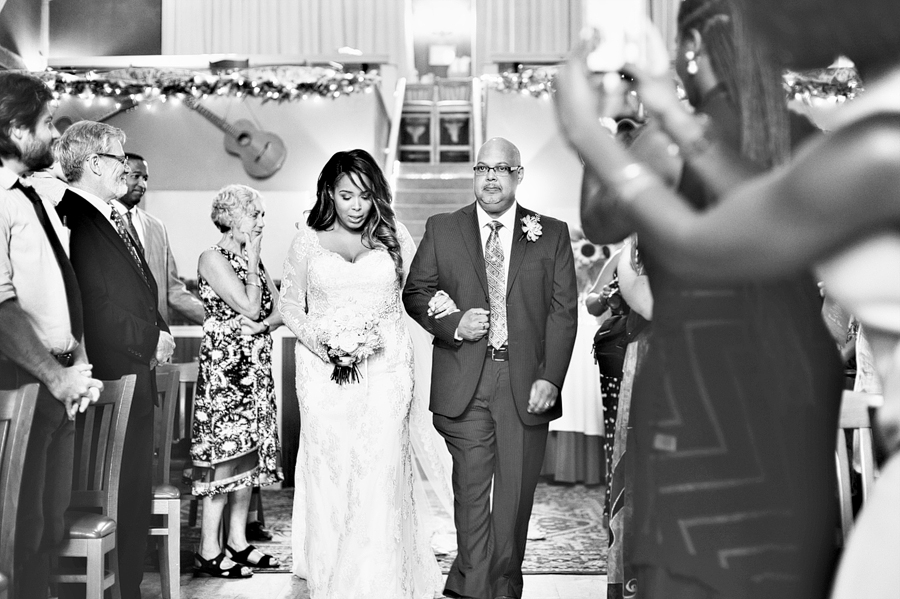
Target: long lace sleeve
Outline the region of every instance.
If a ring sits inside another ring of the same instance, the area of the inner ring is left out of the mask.
[[[324,361],[329,361],[326,349],[318,340],[317,331],[307,314],[307,277],[310,246],[309,234],[301,223],[301,229],[295,237],[283,267],[281,294],[279,309],[285,324],[295,335],[300,342]]]

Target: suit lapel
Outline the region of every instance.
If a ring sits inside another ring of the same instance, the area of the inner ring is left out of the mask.
[[[475,202],[459,211],[462,217],[458,220],[461,237],[475,267],[475,271],[483,287],[485,293],[488,293],[488,285],[483,252],[481,245],[481,237],[475,207]]]
[[[85,218],[91,220],[98,229],[110,242],[131,266],[147,288],[155,293],[146,277],[144,276],[121,237],[107,218],[77,193],[67,190],[63,200],[74,201],[71,206],[83,214]],[[148,276],[152,276],[145,260],[141,259]]]
[[[507,276],[507,296],[509,296],[512,287],[526,253],[528,243],[519,226],[521,219],[531,212],[524,210],[521,205],[517,205],[515,225],[514,225],[509,268]]]

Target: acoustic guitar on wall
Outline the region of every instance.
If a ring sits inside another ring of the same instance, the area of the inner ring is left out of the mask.
[[[247,174],[254,178],[263,179],[270,177],[280,169],[286,159],[286,148],[284,143],[276,134],[260,130],[249,121],[241,119],[236,121],[232,124],[212,112],[200,104],[196,98],[190,95],[186,95],[183,100],[184,104],[199,113],[225,133],[224,146],[226,151],[230,154],[239,156]]]

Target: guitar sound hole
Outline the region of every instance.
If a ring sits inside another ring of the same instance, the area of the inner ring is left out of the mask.
[[[250,144],[251,140],[251,136],[246,133],[242,133],[236,137],[238,144],[242,146],[246,146]]]

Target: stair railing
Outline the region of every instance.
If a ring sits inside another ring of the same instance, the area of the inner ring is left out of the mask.
[[[476,76],[472,80],[472,93],[471,97],[472,107],[472,121],[471,126],[473,147],[472,156],[474,161],[480,148],[484,141],[483,100],[483,84],[481,78]]]
[[[388,145],[385,151],[386,155],[385,166],[386,176],[392,188],[396,188],[397,179],[399,175],[399,161],[397,160],[400,131],[405,95],[406,85],[406,78],[400,77],[397,82],[394,93],[394,103],[391,118],[391,122],[388,139]]]

